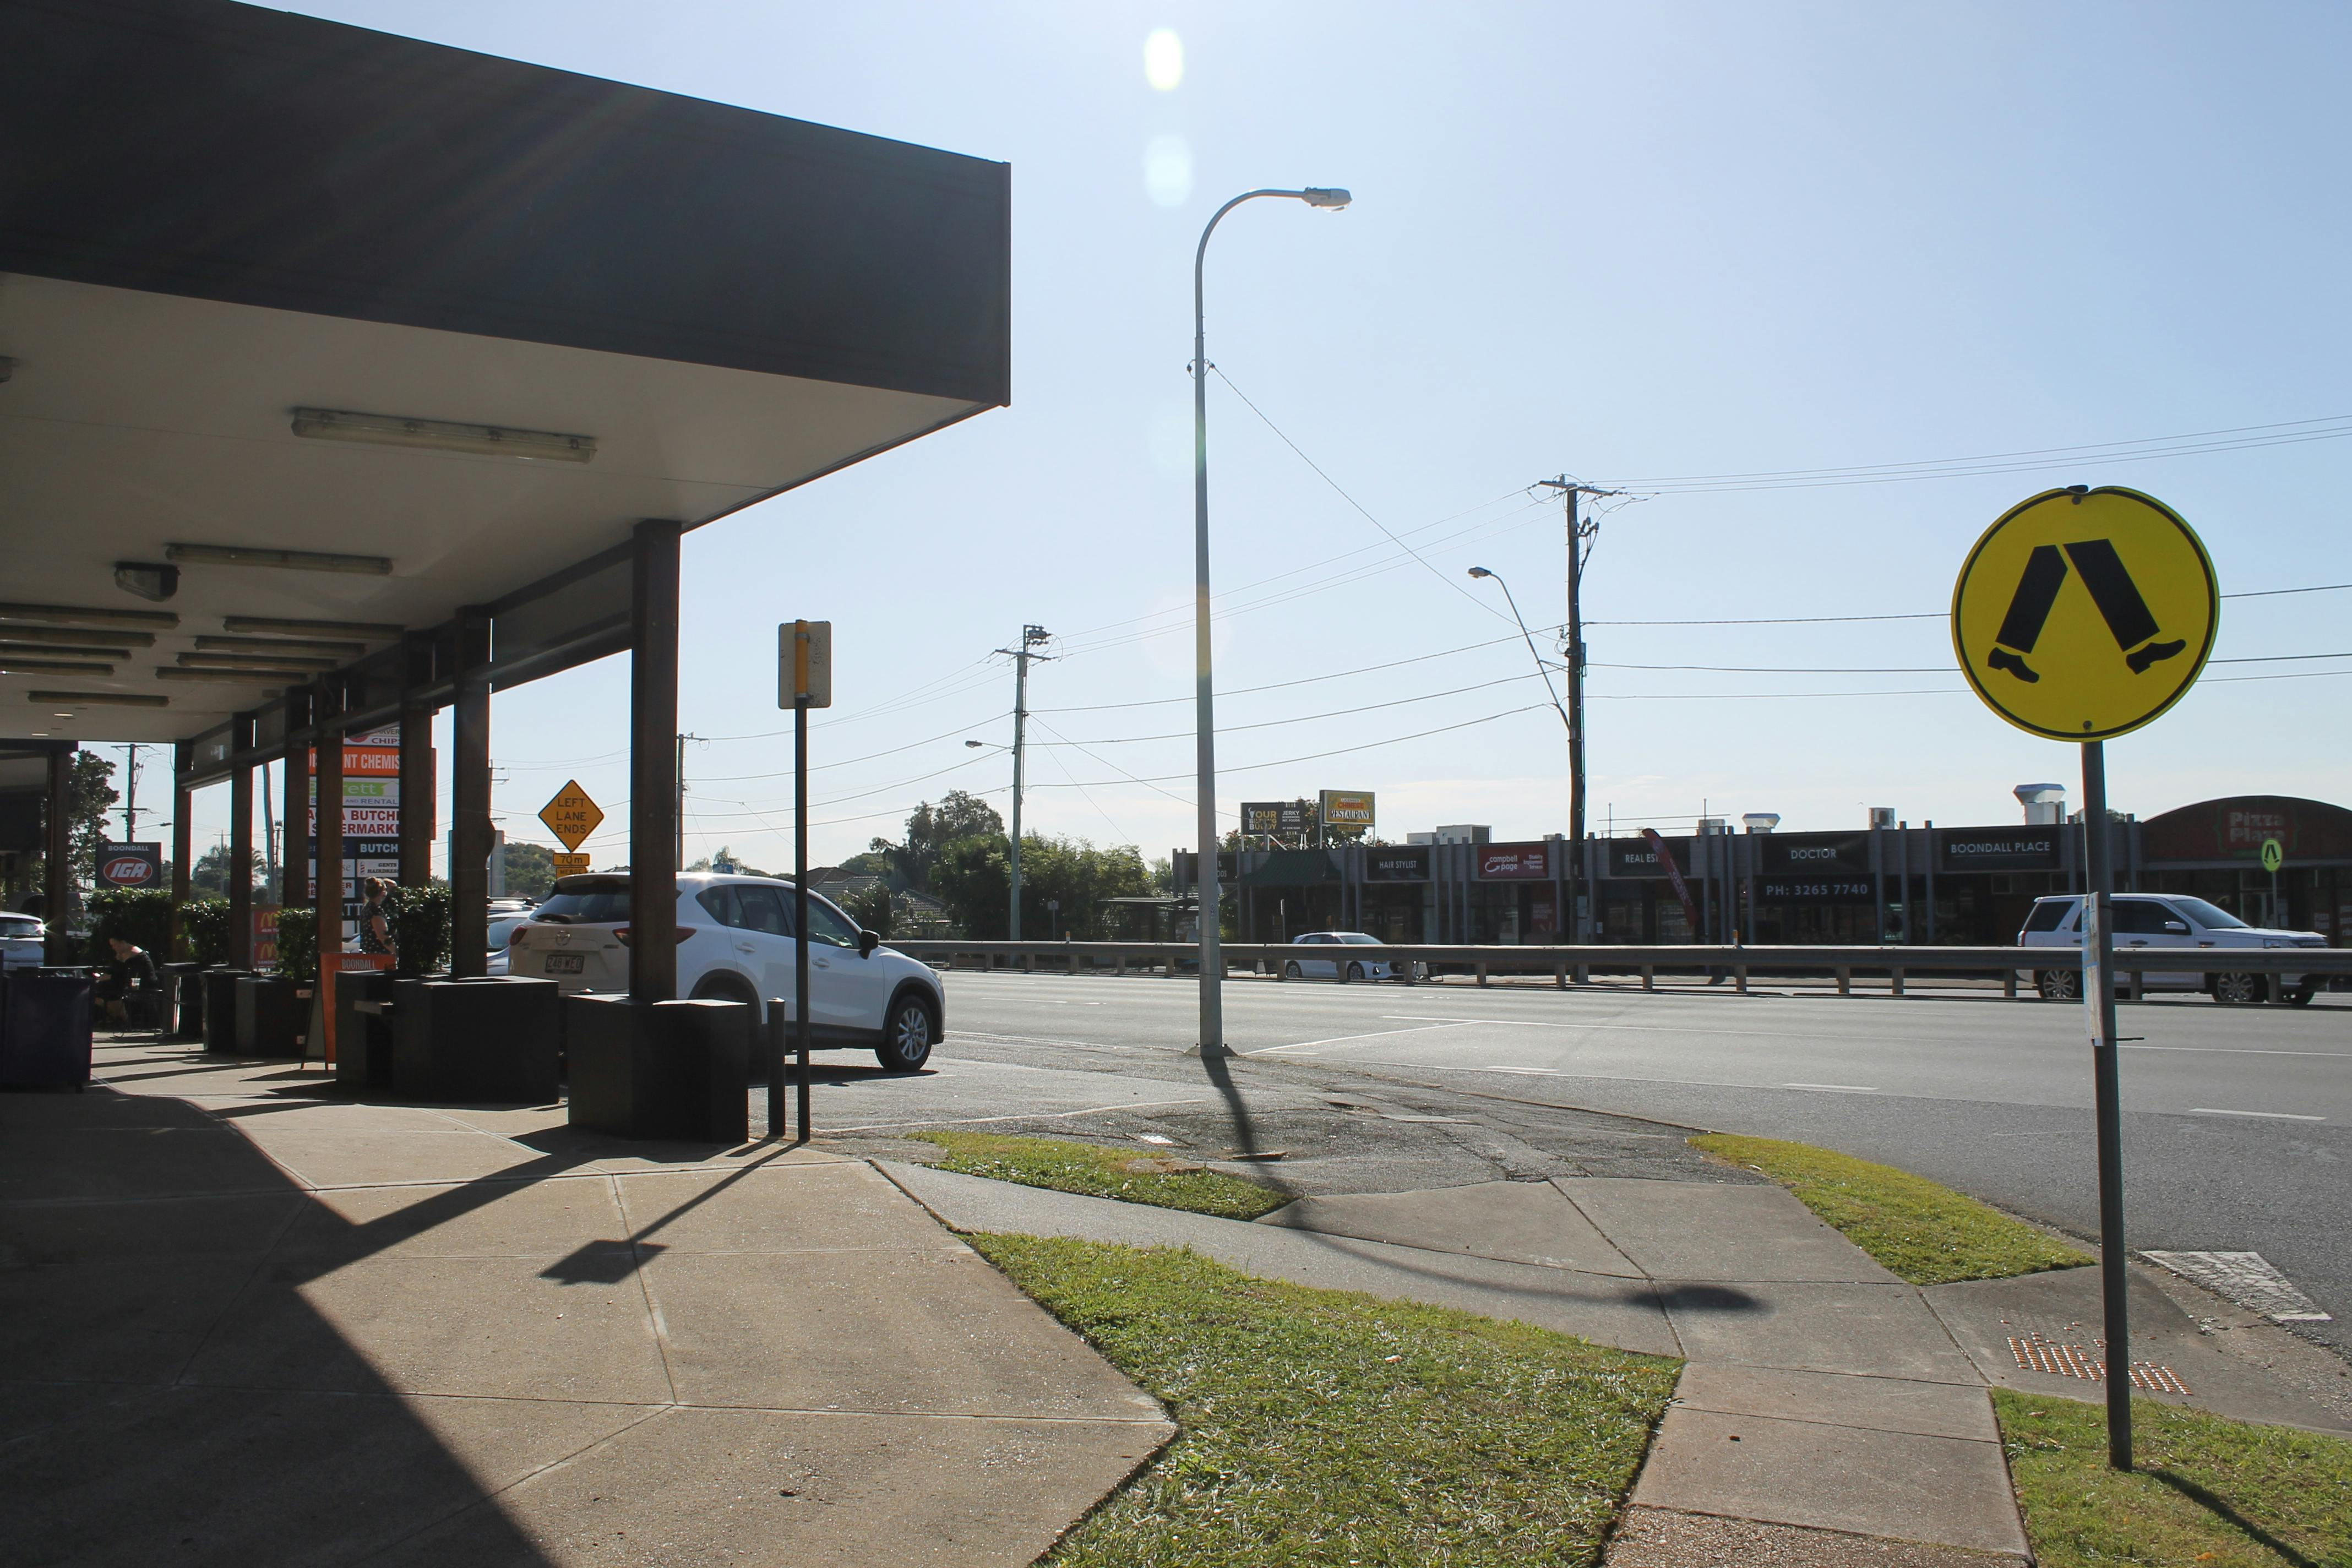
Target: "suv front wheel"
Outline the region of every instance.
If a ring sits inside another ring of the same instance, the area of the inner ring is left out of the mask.
[[[2267,1001],[2267,977],[2262,974],[2242,972],[2228,972],[2215,974],[2211,985],[2212,994],[2217,1002],[2226,1005],[2252,1005]]]
[[[2076,972],[2069,970],[2037,971],[2034,982],[2042,999],[2053,1001],[2077,1001],[2081,995],[2080,976]]]
[[[884,1024],[884,1038],[875,1052],[881,1066],[889,1072],[913,1072],[922,1068],[930,1054],[939,1029],[929,1005],[918,993],[904,991],[894,999]]]

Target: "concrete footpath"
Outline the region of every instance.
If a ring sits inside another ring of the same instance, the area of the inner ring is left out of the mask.
[[[572,1133],[559,1107],[496,1110],[351,1103],[318,1070],[198,1058],[181,1046],[105,1045],[89,1093],[0,1095],[0,1563],[429,1563],[437,1568],[627,1564],[1025,1564],[1173,1435],[1160,1408],[863,1161],[763,1144],[729,1150],[635,1144]]]
[[[1154,1246],[1186,1246],[1252,1274],[1519,1320],[1626,1349],[1684,1357],[1688,1363],[1608,1557],[1611,1567],[1980,1568],[2029,1555],[1990,1405],[1989,1382],[2096,1399],[2102,1385],[2080,1376],[2087,1353],[2062,1365],[2026,1336],[2084,1341],[2082,1304],[2097,1302],[2095,1269],[1924,1290],[1897,1279],[1777,1186],[1599,1177],[1482,1184],[1428,1192],[1305,1197],[1254,1224],[1067,1194],[886,1161],[882,1169],[950,1226]],[[2153,1390],[2248,1417],[2341,1430],[2341,1421],[2217,1352],[2179,1310],[2145,1283],[2136,1313]]]

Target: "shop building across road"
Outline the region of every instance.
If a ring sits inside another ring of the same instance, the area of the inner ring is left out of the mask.
[[[1439,842],[1226,851],[1220,871],[1241,941],[1277,942],[1305,931],[1353,929],[1395,943],[1547,944],[1571,941],[1570,890],[1585,901],[1591,941],[1602,943],[1917,944],[1979,946],[2013,943],[2035,898],[2083,890],[2085,824],[2058,821],[2004,825],[1903,824],[1830,832],[1724,831],[1687,835]],[[2318,800],[2250,795],[2198,802],[2147,818],[2112,821],[2118,890],[2197,895],[2256,925],[2317,931],[2339,947],[2352,938],[2352,810]],[[1191,855],[1176,855],[1180,893],[1190,889]],[[2264,843],[2278,844],[2279,869],[2264,868]],[[1477,831],[1448,830],[1428,837],[1461,839]]]

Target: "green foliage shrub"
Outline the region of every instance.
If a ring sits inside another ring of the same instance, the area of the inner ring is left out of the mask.
[[[87,901],[90,923],[87,962],[100,964],[112,961],[109,940],[119,935],[148,952],[159,963],[170,958],[172,897],[167,890],[157,889],[103,889],[90,894]]]
[[[318,918],[315,907],[292,906],[280,909],[278,926],[278,972],[280,977],[306,985],[315,984],[319,971]]]
[[[181,918],[191,960],[204,965],[221,965],[227,961],[230,905],[226,899],[193,899],[181,907]]]
[[[447,885],[436,883],[420,887],[394,887],[386,897],[386,910],[399,971],[423,974],[446,968],[451,951],[451,895]]]

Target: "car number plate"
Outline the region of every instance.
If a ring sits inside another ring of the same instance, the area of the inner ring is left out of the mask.
[[[577,953],[552,953],[546,956],[546,973],[552,974],[577,974],[583,973],[583,955]]]

